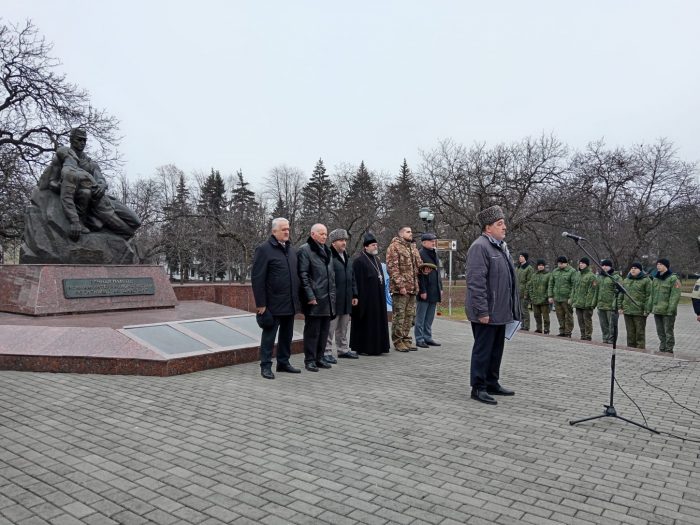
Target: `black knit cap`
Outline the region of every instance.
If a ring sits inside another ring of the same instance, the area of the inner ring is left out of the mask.
[[[670,262],[668,258],[660,258],[657,260],[657,264],[661,263],[663,265],[667,268],[670,268]]]
[[[523,251],[519,253],[519,255],[524,257],[526,259],[524,260],[529,260],[529,256],[528,252],[524,251]]]
[[[611,269],[613,268],[613,264],[611,260],[609,259],[604,259],[600,261],[600,265],[603,266],[607,266],[611,267]]]
[[[587,265],[588,266],[590,266],[590,262],[589,258],[584,256],[579,261],[579,263],[583,263]]]
[[[536,264],[538,266],[542,265],[543,266],[547,265],[546,264],[545,260],[540,258],[541,259],[537,259]]]
[[[568,260],[566,256],[565,256],[562,255],[557,257],[557,263],[568,263]]]
[[[369,245],[370,244],[377,243],[377,241],[374,235],[370,232],[369,232],[364,235],[363,242],[363,246],[365,247]]]
[[[641,271],[643,271],[643,268],[641,263],[636,261],[631,264],[631,268],[637,268]]]

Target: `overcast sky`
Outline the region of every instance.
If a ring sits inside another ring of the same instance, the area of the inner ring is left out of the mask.
[[[576,149],[604,136],[610,145],[628,145],[668,137],[685,160],[700,161],[700,31],[700,2],[689,0],[509,1],[359,0],[343,2],[329,0],[233,1],[129,1],[2,0],[1,17],[14,23],[30,17],[50,42],[68,78],[90,92],[95,105],[106,109],[121,121],[122,151],[129,177],[150,177],[157,166],[172,163],[188,172],[215,168],[228,175],[240,168],[256,188],[271,167],[284,162],[310,173],[319,156],[330,169],[338,163],[364,160],[369,169],[397,173],[404,156],[415,169],[424,150],[449,137],[466,144],[483,141],[493,144],[551,132]]]

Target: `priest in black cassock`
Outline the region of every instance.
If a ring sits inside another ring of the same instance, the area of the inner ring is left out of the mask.
[[[357,286],[358,296],[358,304],[352,307],[352,316],[350,340],[350,348],[359,354],[372,355],[378,355],[389,352],[390,348],[385,290],[384,283],[384,276],[378,255],[378,242],[372,233],[366,233],[363,240],[364,249],[353,259],[353,270]]]

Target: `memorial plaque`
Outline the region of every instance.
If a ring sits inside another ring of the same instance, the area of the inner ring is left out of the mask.
[[[101,278],[79,279],[63,279],[63,285],[64,297],[68,299],[76,298],[99,297],[129,296],[140,295],[155,295],[155,285],[152,277],[138,277],[136,278]]]

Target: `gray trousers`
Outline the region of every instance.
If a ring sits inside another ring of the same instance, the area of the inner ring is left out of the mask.
[[[349,313],[336,316],[337,317],[331,321],[327,342],[325,349],[325,355],[332,355],[336,358],[340,352],[340,354],[350,351],[348,340],[348,328],[350,324],[351,317]],[[333,344],[335,338],[335,349],[334,351]]]
[[[602,310],[598,309],[598,314],[603,340],[603,342],[608,343],[613,343],[613,333],[617,319],[613,310]]]

